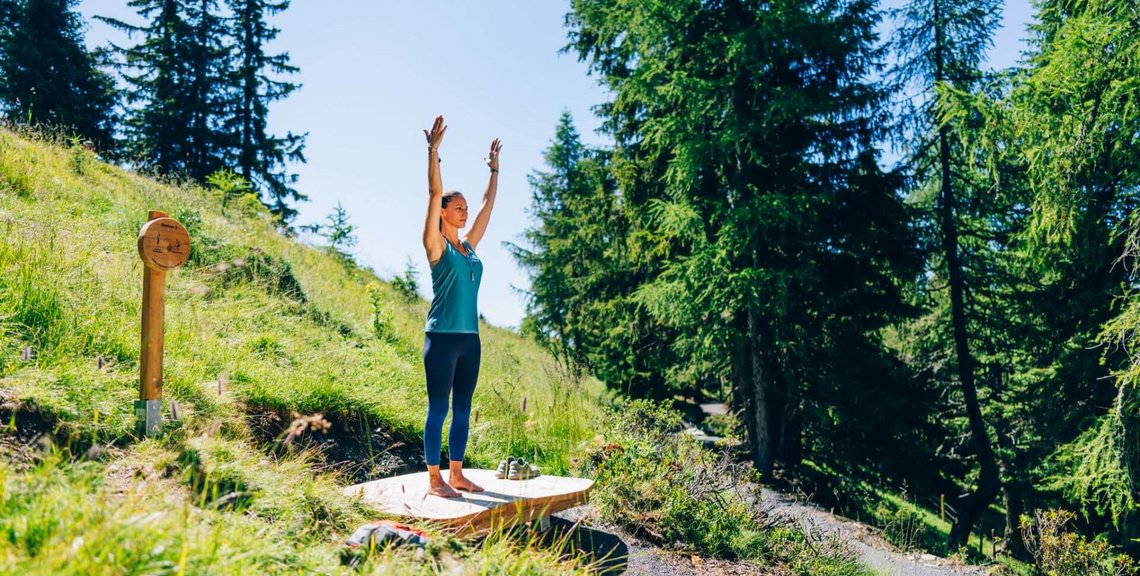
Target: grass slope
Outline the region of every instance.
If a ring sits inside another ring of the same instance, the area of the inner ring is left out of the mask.
[[[109,166],[78,146],[58,146],[0,129],[0,415],[8,425],[2,445],[8,456],[0,466],[0,572],[35,573],[209,572],[214,573],[339,572],[338,543],[372,513],[336,495],[338,483],[390,473],[415,462],[426,404],[420,350],[426,302],[405,302],[387,283],[319,248],[302,245],[276,232],[267,213],[247,198],[222,203],[216,193],[198,187],[163,183]],[[471,465],[488,467],[508,450],[534,458],[547,472],[567,472],[573,450],[594,435],[592,424],[603,402],[604,388],[594,380],[569,381],[540,349],[509,331],[482,325],[484,356],[468,459]],[[169,423],[158,439],[135,439],[132,401],[137,397],[142,266],[136,248],[137,234],[150,209],[164,210],[190,229],[194,254],[186,266],[167,275],[164,396],[179,403],[182,421]],[[574,572],[556,553],[522,549],[503,539],[472,549],[457,547],[451,556],[472,570]],[[290,454],[274,442],[295,414],[323,413],[339,446]],[[371,566],[412,573],[432,566],[394,553],[376,557]],[[339,474],[313,472],[331,455]]]

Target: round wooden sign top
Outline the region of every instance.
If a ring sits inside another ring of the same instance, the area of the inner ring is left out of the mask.
[[[177,221],[167,216],[148,221],[142,228],[138,242],[139,253],[145,265],[154,270],[166,272],[181,266],[188,259],[190,252],[190,242],[187,230]]]

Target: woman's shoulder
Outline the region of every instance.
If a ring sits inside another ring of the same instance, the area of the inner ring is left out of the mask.
[[[450,243],[445,241],[445,246],[438,259],[434,262],[430,264],[431,268],[433,271],[442,266],[446,268],[448,264],[458,253],[455,248]]]

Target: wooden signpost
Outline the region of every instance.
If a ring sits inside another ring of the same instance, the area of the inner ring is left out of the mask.
[[[142,227],[138,240],[138,252],[144,264],[142,307],[142,321],[140,363],[140,399],[134,404],[139,435],[151,435],[156,433],[161,425],[162,398],[163,327],[165,306],[164,293],[165,273],[178,267],[185,263],[190,253],[190,242],[188,232],[179,222],[158,211],[150,211],[147,223]]]

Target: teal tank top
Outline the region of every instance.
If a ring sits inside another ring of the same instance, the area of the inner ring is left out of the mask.
[[[463,243],[469,255],[465,256],[445,239],[445,250],[439,261],[431,268],[433,295],[424,332],[465,333],[478,333],[477,295],[483,270],[481,262],[469,244]]]

